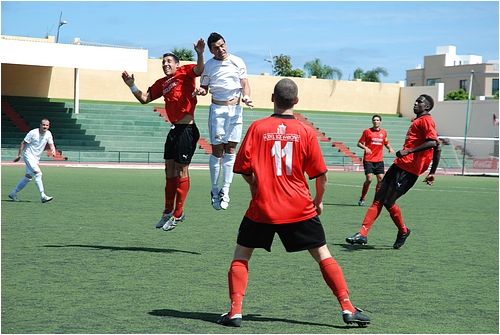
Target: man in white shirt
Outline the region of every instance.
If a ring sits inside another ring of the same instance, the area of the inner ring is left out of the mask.
[[[52,133],[48,130],[50,127],[50,121],[47,119],[42,119],[39,127],[32,130],[26,135],[20,146],[18,154],[14,161],[15,162],[19,161],[22,157],[26,166],[26,171],[25,176],[21,179],[13,190],[9,193],[8,197],[13,201],[19,201],[16,194],[21,191],[33,178],[40,194],[42,204],[50,201],[54,198],[45,194],[42,179],[42,172],[39,166],[40,157],[48,143],[53,157],[56,153]]]
[[[219,34],[215,32],[210,34],[207,42],[210,52],[215,56],[206,62],[204,71],[201,77],[200,87],[194,92],[199,95],[206,95],[210,91],[212,98],[209,114],[209,133],[212,150],[209,161],[211,181],[211,203],[215,210],[227,209],[229,205],[229,190],[233,177],[233,168],[236,155],[236,146],[240,142],[242,134],[242,108],[240,101],[253,108],[250,96],[250,89],[246,66],[242,59],[234,55],[228,53],[225,39]],[[222,169],[223,186],[219,189],[219,176]]]

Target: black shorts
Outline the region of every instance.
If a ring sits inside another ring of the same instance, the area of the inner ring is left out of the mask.
[[[384,174],[385,170],[384,167],[384,163],[383,161],[379,162],[373,162],[363,161],[363,163],[365,174],[372,174],[377,175]]]
[[[326,244],[326,237],[322,225],[318,216],[300,222],[288,224],[270,224],[258,223],[244,217],[240,225],[238,233],[237,243],[242,246],[249,248],[262,248],[270,252],[275,233],[277,233],[287,252],[294,252],[316,248],[320,247]]]
[[[385,206],[390,206],[400,197],[410,190],[414,185],[418,179],[418,176],[408,172],[400,168],[396,165],[392,164],[384,176],[379,189],[375,195],[375,200],[382,202]]]
[[[164,160],[172,159],[179,164],[190,164],[196,148],[200,135],[197,126],[194,124],[177,124],[172,126],[173,128],[169,132],[164,147]]]

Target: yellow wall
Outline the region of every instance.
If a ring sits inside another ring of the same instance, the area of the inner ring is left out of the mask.
[[[396,84],[368,83],[369,82],[327,80],[310,78],[292,78],[297,84],[299,88],[299,102],[295,108],[298,110],[335,111],[387,114],[398,114],[400,85]],[[2,95],[46,97],[50,98],[73,99],[74,93],[74,69],[57,67],[52,68],[48,67],[26,66],[7,64],[2,64]],[[115,101],[136,101],[128,88],[122,81],[120,71],[85,70],[83,68],[80,72],[80,100]],[[249,80],[252,92],[251,96],[256,108],[272,108],[271,97],[274,85],[281,77],[265,75],[250,75]],[[148,72],[140,73],[134,73],[136,84],[141,90],[145,90],[159,78],[163,77],[160,59],[148,59]],[[199,105],[208,105],[210,101],[210,96],[199,97]],[[163,99],[158,99],[154,103],[163,103]]]

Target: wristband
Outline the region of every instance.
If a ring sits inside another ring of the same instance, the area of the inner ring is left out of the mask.
[[[132,93],[136,94],[134,93],[139,92],[139,90],[135,84],[134,85],[130,87],[130,89],[132,92]]]

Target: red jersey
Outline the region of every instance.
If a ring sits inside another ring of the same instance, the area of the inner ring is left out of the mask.
[[[370,154],[364,153],[363,161],[372,162],[383,162],[383,149],[386,144],[387,146],[389,142],[387,137],[387,133],[384,129],[380,128],[377,130],[372,129],[374,128],[369,128],[364,130],[358,142],[363,144],[369,148],[373,152]]]
[[[407,132],[403,148],[405,150],[414,148],[422,144],[428,139],[438,141],[438,136],[434,120],[430,114],[425,114],[413,120],[413,121]],[[395,158],[394,163],[400,168],[408,172],[418,176],[425,172],[428,168],[433,159],[433,149],[428,149],[416,153],[412,153],[400,158]]]
[[[245,215],[253,221],[261,223],[282,224],[304,221],[317,215],[309,190],[305,174],[306,172],[310,180],[328,172],[315,134],[312,129],[296,119],[291,115],[275,115],[253,122],[249,128],[237,154],[233,170],[235,173],[247,175],[255,174],[256,188]]]
[[[175,123],[183,118],[187,114],[194,116],[194,112],[197,101],[198,98],[191,96],[195,89],[195,79],[197,76],[193,70],[196,65],[194,64],[188,64],[178,68],[174,75],[170,77],[165,77],[158,80],[148,89],[152,101],[162,96],[164,97],[165,107],[169,121]]]

